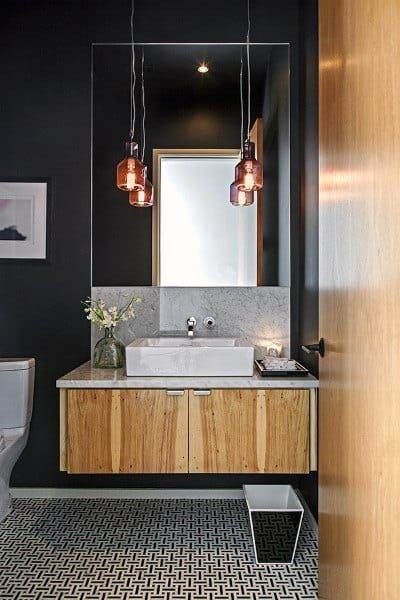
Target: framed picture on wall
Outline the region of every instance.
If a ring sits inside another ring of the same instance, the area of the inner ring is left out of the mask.
[[[29,260],[42,261],[48,261],[50,217],[49,179],[34,179],[18,180],[11,178],[0,180],[0,261],[25,261]]]

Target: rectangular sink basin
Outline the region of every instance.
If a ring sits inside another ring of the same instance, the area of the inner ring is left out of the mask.
[[[126,346],[126,376],[251,376],[253,372],[254,350],[252,346],[242,345],[236,338],[167,337],[141,338]]]

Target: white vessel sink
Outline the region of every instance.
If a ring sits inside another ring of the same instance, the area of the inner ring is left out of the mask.
[[[254,347],[242,345],[236,338],[164,337],[156,338],[140,338],[126,346],[126,368],[127,376],[251,376],[253,373]]]

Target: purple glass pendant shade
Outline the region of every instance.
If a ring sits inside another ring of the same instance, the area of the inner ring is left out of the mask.
[[[240,191],[249,192],[253,192],[261,189],[263,185],[263,169],[261,164],[255,159],[255,144],[249,140],[245,140],[243,147],[243,159],[235,166],[235,184]]]
[[[147,170],[146,166],[138,159],[138,145],[133,139],[127,141],[125,145],[126,153],[125,159],[120,162],[117,167],[117,187],[122,190],[130,192],[143,191],[145,187],[146,174]]]
[[[254,204],[254,192],[248,192],[241,190],[239,190],[234,181],[230,187],[230,203],[235,206],[248,206]]]

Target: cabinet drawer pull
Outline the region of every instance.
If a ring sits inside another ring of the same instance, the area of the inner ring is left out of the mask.
[[[207,396],[211,394],[211,391],[209,390],[194,390],[193,393],[194,396]]]
[[[184,390],[166,390],[167,395],[170,396],[183,396],[185,392]]]

